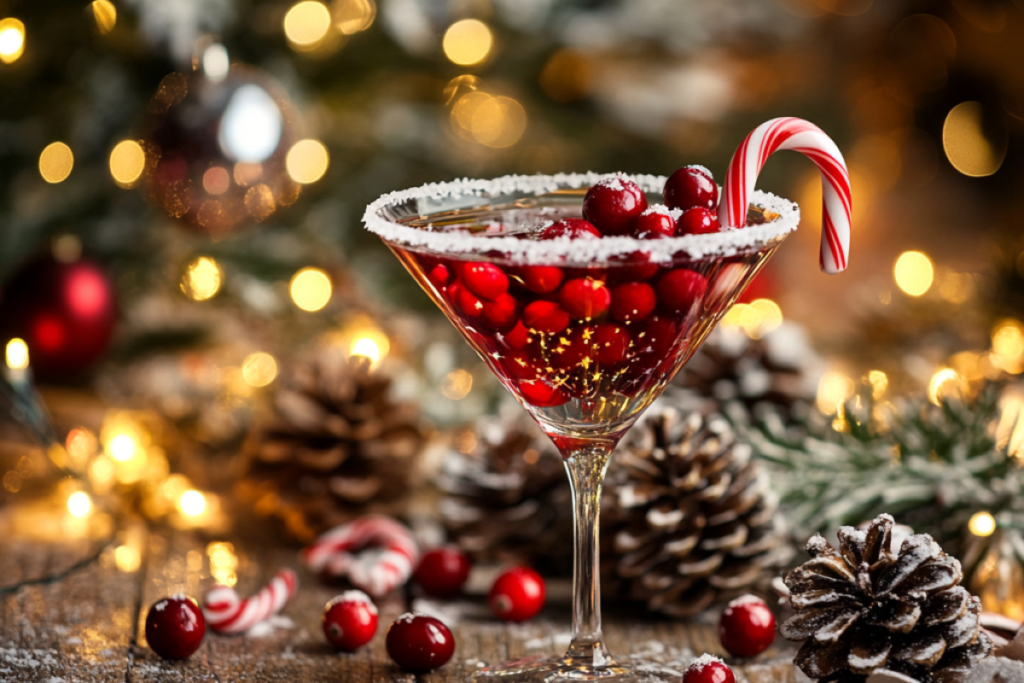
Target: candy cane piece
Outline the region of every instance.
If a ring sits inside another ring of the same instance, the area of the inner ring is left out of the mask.
[[[269,618],[281,610],[297,589],[297,577],[292,569],[282,569],[272,579],[269,584],[253,596],[245,600],[241,600],[233,588],[218,584],[211,588],[205,595],[203,609],[207,624],[216,632],[233,634],[247,631],[255,625]]]
[[[849,174],[842,154],[832,139],[814,124],[799,118],[785,117],[767,121],[750,133],[736,151],[728,169],[719,210],[720,225],[736,228],[745,226],[750,196],[753,192],[757,177],[768,158],[778,150],[796,150],[810,159],[819,167],[823,188],[822,237],[819,258],[820,268],[827,273],[837,273],[846,269],[849,250],[852,204]]]
[[[419,559],[419,549],[411,532],[407,527],[388,517],[380,515],[373,515],[360,518],[350,523],[336,527],[322,535],[309,547],[303,551],[303,559],[307,566],[314,571],[333,577],[347,577],[352,584],[375,597],[379,597],[404,584],[410,577]]]

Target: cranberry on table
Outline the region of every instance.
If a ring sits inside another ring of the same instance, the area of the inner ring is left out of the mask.
[[[539,613],[545,602],[546,590],[542,577],[532,569],[525,567],[515,567],[504,572],[496,579],[488,594],[488,603],[495,615],[506,621],[520,622],[530,619]]]
[[[729,653],[737,657],[753,657],[765,651],[774,641],[776,629],[776,618],[763,600],[751,595],[746,595],[730,602],[722,614],[719,625],[719,632],[721,643]]]
[[[700,274],[694,271],[686,269],[677,269],[664,274],[657,280],[657,292],[659,301],[664,309],[674,312],[680,312],[687,313],[698,300],[703,296],[707,289],[707,280]]]
[[[695,207],[702,207],[708,209],[714,209],[718,202],[718,188],[709,171],[700,167],[688,166],[675,171],[667,180],[664,189],[664,200],[667,207],[685,210]]]
[[[164,659],[186,659],[198,649],[203,640],[206,628],[204,615],[199,607],[192,599],[179,595],[159,600],[151,606],[147,615],[145,626],[146,639],[151,649]]]
[[[695,207],[685,211],[680,217],[677,224],[677,235],[698,234],[706,234],[715,233],[720,231],[720,225],[717,216],[710,210],[703,207]]]
[[[572,218],[566,218],[553,223],[542,231],[540,237],[542,240],[566,237],[573,239],[599,239],[602,235],[593,224],[586,219]]]
[[[731,669],[719,658],[705,654],[692,662],[685,672],[683,678],[683,683],[735,683],[735,678]]]
[[[414,574],[414,578],[427,594],[438,597],[451,597],[460,593],[469,576],[471,565],[467,555],[455,546],[445,546],[430,550],[424,554]]]
[[[578,278],[569,281],[563,286],[559,296],[559,301],[561,308],[574,318],[580,320],[588,320],[599,317],[606,312],[611,302],[611,293],[603,281],[589,278]]]
[[[386,650],[394,662],[404,669],[413,672],[425,672],[433,670],[447,663],[454,653],[455,641],[448,627],[438,619],[427,615],[412,613],[406,613],[398,618],[389,628],[386,638]]]
[[[326,638],[331,645],[340,650],[354,651],[366,644],[372,639],[378,629],[378,610],[369,597],[361,591],[352,590],[344,592],[327,603],[322,619],[322,627]]]
[[[635,182],[619,176],[613,176],[601,180],[588,190],[583,203],[583,216],[589,221],[604,235],[620,235],[629,232],[633,220],[642,214],[648,207],[646,195]]]
[[[673,236],[676,231],[676,220],[666,211],[658,211],[652,208],[646,211],[635,219],[632,227],[633,235],[642,239],[656,239],[662,236],[667,237]]]

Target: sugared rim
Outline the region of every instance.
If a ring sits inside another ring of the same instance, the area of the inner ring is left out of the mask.
[[[758,206],[780,215],[777,219],[761,224],[704,235],[691,235],[655,240],[640,240],[626,235],[592,240],[575,240],[565,237],[548,240],[524,240],[511,237],[479,237],[472,235],[427,230],[398,223],[385,217],[384,211],[387,207],[416,199],[440,199],[471,195],[500,196],[517,195],[540,196],[562,189],[579,189],[592,186],[602,179],[614,175],[635,181],[645,192],[661,192],[666,181],[665,176],[619,174],[601,174],[591,172],[581,174],[529,175],[509,175],[491,179],[461,179],[449,182],[427,184],[414,188],[387,193],[368,205],[363,217],[365,227],[387,242],[403,247],[443,254],[483,255],[498,252],[513,260],[528,263],[549,263],[555,261],[591,262],[602,261],[640,251],[648,254],[651,261],[669,262],[680,252],[686,252],[693,260],[716,256],[728,256],[764,246],[793,231],[799,223],[799,207],[794,203],[766,192],[754,191],[751,202]]]

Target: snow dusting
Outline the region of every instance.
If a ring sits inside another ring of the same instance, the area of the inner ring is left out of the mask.
[[[693,661],[690,666],[694,670],[699,671],[703,670],[705,667],[715,663],[720,664],[724,664],[722,659],[713,655],[705,653]]]

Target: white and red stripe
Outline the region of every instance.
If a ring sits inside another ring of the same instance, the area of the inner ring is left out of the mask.
[[[786,150],[797,151],[811,159],[820,170],[823,188],[822,236],[819,260],[821,269],[827,273],[837,273],[846,269],[849,251],[852,205],[849,174],[842,154],[832,139],[814,124],[799,118],[785,117],[767,121],[750,133],[737,150],[728,168],[719,209],[719,221],[723,227],[743,227],[746,223],[749,199],[754,190],[757,177],[768,158],[777,151]]]
[[[270,583],[255,595],[245,600],[241,600],[233,588],[218,584],[207,591],[204,599],[203,612],[207,623],[215,632],[232,634],[244,632],[280,611],[297,590],[297,579],[294,571],[290,569],[282,569],[273,578]]]
[[[309,547],[303,551],[303,560],[311,570],[338,578],[345,577],[354,585],[374,597],[382,596],[407,582],[419,560],[419,548],[410,530],[400,523],[386,516],[370,515],[337,527],[323,534]]]

